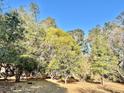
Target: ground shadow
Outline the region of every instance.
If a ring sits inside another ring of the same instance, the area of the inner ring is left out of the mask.
[[[67,93],[67,89],[59,86],[60,85],[44,80],[40,80],[38,81],[28,81],[17,83],[6,81],[0,81],[0,93]]]

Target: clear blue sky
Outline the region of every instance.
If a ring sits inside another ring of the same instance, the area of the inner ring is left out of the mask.
[[[39,5],[40,9],[40,19],[43,19],[49,16],[54,18],[56,21],[59,27],[67,31],[72,29],[79,28],[83,29],[85,32],[86,33],[92,28],[96,26],[98,24],[102,25],[103,24],[107,21],[113,20],[120,12],[124,11],[124,0],[6,0],[6,4],[7,4],[13,8],[18,7],[21,5],[23,5],[27,7],[28,5],[31,1],[35,2]]]

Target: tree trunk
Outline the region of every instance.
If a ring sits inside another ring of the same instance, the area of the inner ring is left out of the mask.
[[[101,84],[104,85],[104,78],[102,74],[101,79]]]
[[[20,75],[18,73],[16,76],[16,81],[14,82],[20,82]]]
[[[81,77],[80,82],[85,82],[85,80],[86,79],[82,78]]]
[[[86,77],[85,73],[82,78],[81,76],[81,82],[85,82],[86,78]]]
[[[54,78],[52,74],[51,76],[51,80],[55,79]]]
[[[5,73],[4,80],[7,80],[8,75],[6,74]]]
[[[52,72],[50,76],[51,78],[52,81],[54,78],[54,76]]]
[[[18,67],[17,65],[15,73],[15,78],[16,78],[15,82],[20,82],[20,77],[22,73],[22,69],[19,65]]]
[[[65,77],[65,86],[67,83],[68,77],[69,76]]]

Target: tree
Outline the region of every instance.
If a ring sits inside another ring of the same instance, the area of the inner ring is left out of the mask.
[[[82,29],[76,29],[68,32],[75,40],[80,46],[82,46],[84,39],[84,33]]]
[[[75,71],[73,77],[74,75],[74,78],[80,81],[84,81],[87,80],[88,77],[91,71],[90,72],[91,68],[90,70],[91,66],[91,63],[89,61],[89,57],[84,55],[80,55],[80,59],[77,63],[77,66],[74,67],[75,70],[73,71]]]
[[[81,29],[74,29],[76,30],[68,31],[68,32],[73,38],[81,48],[81,51],[83,55],[88,54],[89,53],[88,44],[87,38],[84,37],[84,31]]]
[[[118,15],[114,21],[115,24],[122,27],[124,26],[124,11],[122,12]]]
[[[39,13],[39,8],[37,4],[32,2],[30,4],[30,9],[32,12],[32,14],[35,19],[36,22],[37,20],[37,16]]]
[[[56,76],[57,70],[59,70],[59,63],[57,59],[53,58],[50,62],[47,69],[48,69],[48,73],[50,74],[51,79],[55,78],[53,77]]]
[[[25,56],[25,54],[30,56],[34,58],[33,59],[37,62],[38,65],[36,66],[38,66],[36,72],[38,73],[40,71],[45,73],[44,71],[46,68],[46,64],[43,64],[47,62],[44,62],[44,57],[45,59],[44,55],[45,51],[44,49],[45,45],[44,43],[45,31],[40,24],[39,24],[34,20],[32,16],[29,16],[31,15],[24,10],[22,9],[18,11],[21,19],[23,21],[23,25],[21,25],[25,28],[24,37],[24,38],[21,42],[20,40],[21,47],[22,45],[25,49],[26,50],[24,54]]]
[[[112,28],[110,33],[109,36],[110,46],[115,55],[117,56],[118,60],[118,68],[116,73],[120,74],[121,79],[120,77],[119,81],[123,81],[124,77],[124,73],[123,75],[124,69],[124,57],[123,59],[124,55],[124,47],[123,49],[124,43],[124,32],[123,27],[119,27],[119,26],[115,24],[113,28]]]
[[[50,17],[46,18],[46,19],[41,21],[41,23],[40,23],[43,28],[46,29],[50,27],[52,27],[57,28],[57,27],[56,23],[54,19]]]
[[[54,56],[57,61],[59,65],[59,69],[58,70],[61,74],[61,75],[64,79],[65,80],[65,84],[66,84],[69,77],[72,76],[72,75],[74,71],[74,66],[78,65],[76,63],[78,62],[80,53],[80,48],[73,38],[68,34],[64,32],[61,30],[53,28],[49,28],[47,32],[46,42],[51,45],[54,46],[55,54],[54,52],[53,58]]]
[[[7,13],[1,15],[1,23],[3,24],[0,24],[1,28],[0,29],[1,36],[0,34],[0,46],[1,44],[0,49],[1,50],[0,57],[1,63],[11,64],[11,63],[15,64],[18,60],[20,54],[21,55],[23,53],[23,49],[18,42],[19,42],[20,39],[23,39],[23,34],[24,28],[22,27],[22,23],[20,19],[19,20],[19,16],[18,14],[14,9],[14,11]],[[18,68],[17,64],[16,67],[17,68]]]
[[[109,44],[109,42],[105,34],[104,33],[103,31],[102,33],[102,29],[101,29],[97,27],[98,28],[93,29],[91,33],[90,32],[90,36],[91,42],[90,40],[91,46],[91,50],[92,48],[91,53],[91,59],[92,61],[91,68],[93,72],[93,74],[97,74],[100,75],[101,79],[101,83],[103,84],[104,75],[107,75],[112,72],[113,69],[117,69],[116,68],[112,68],[112,67],[116,67],[117,63],[117,59],[116,57],[110,49]]]
[[[21,55],[19,59],[19,61],[22,67],[23,73],[25,73],[27,77],[29,74],[31,76],[37,73],[33,73],[37,70],[37,61],[34,59],[36,58],[34,58],[29,55]]]

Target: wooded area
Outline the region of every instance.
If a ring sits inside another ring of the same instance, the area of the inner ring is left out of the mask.
[[[37,17],[39,12],[39,8],[37,4],[31,3],[29,6],[29,11],[21,7],[17,9],[13,9],[10,11],[4,11],[2,4],[1,4],[0,9],[1,10],[0,15],[0,69],[1,67],[0,76],[3,77],[6,81],[7,77],[15,76],[16,82],[19,82],[21,77],[43,78],[45,79],[47,78],[64,80],[65,83],[71,79],[77,80],[78,81],[82,81],[99,82],[104,85],[104,80],[115,82],[124,82],[124,14],[123,12],[112,21],[110,22],[106,22],[103,27],[99,25],[95,27],[89,32],[88,36],[85,35],[83,30],[78,28],[70,31],[64,31],[58,27],[54,19],[50,17],[41,21]],[[4,1],[1,0],[1,3]]]

